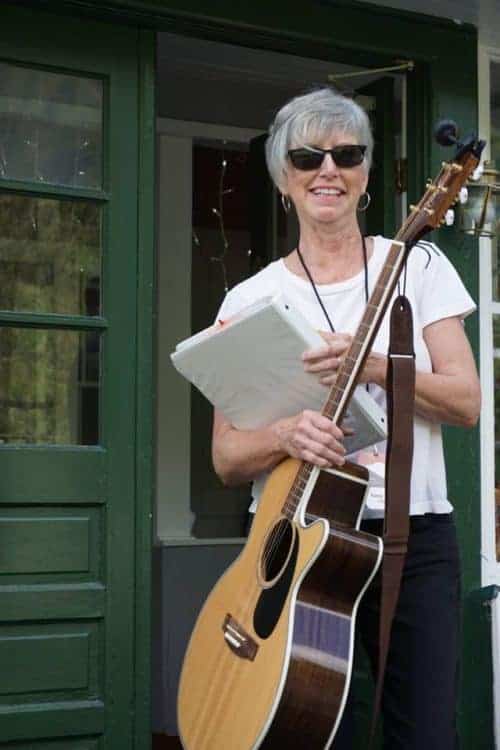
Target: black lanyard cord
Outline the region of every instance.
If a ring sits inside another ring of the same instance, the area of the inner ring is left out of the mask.
[[[298,246],[297,247],[297,254],[304,270],[310,282],[316,297],[332,332],[335,332],[331,319],[321,298],[311,274],[305,262]],[[364,277],[365,297],[365,301],[367,304],[369,297],[368,274],[368,266],[366,242],[363,234],[362,236],[363,257],[364,263]]]

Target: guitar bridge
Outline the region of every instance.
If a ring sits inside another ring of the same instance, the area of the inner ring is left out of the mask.
[[[237,655],[252,661],[254,660],[258,650],[258,645],[255,641],[241,625],[228,613],[224,620],[222,627],[224,634],[224,638],[229,648]]]

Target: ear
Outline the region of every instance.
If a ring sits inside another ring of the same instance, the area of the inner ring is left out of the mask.
[[[365,168],[365,180],[363,184],[363,192],[366,192],[368,183],[369,181],[370,174],[368,169]]]
[[[278,190],[284,195],[288,195],[288,176],[286,172],[283,172],[280,180],[278,184],[277,185]]]

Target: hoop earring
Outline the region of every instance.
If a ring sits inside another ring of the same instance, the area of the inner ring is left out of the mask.
[[[291,201],[288,195],[282,194],[281,195],[281,200],[283,208],[285,212],[285,213],[289,213],[291,209]]]
[[[371,198],[370,194],[366,191],[361,197],[361,198],[365,197],[365,203],[362,207],[359,203],[356,211],[362,212],[366,211],[369,206],[371,202]]]

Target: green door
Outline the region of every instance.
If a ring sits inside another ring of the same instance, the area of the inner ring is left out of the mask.
[[[134,656],[136,356],[138,109],[138,31],[27,10],[2,7],[0,31],[0,700],[0,741],[19,750],[132,748],[134,740]]]

